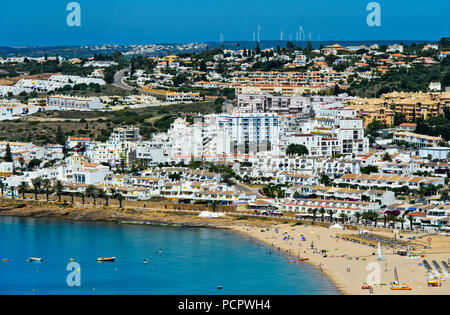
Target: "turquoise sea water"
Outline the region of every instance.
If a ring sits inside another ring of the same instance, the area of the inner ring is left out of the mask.
[[[271,250],[229,231],[210,229],[140,226],[103,223],[85,223],[46,219],[31,219],[0,217],[0,294],[48,295],[53,294],[84,294],[91,295],[124,294],[211,295],[219,294],[236,295],[244,294],[259,295],[303,294],[340,294],[337,290],[324,276],[308,265],[288,264],[288,259],[272,251],[272,256],[266,253]],[[70,272],[65,269],[71,258],[80,265],[81,287],[69,287],[65,281]],[[96,263],[97,256],[118,257],[115,263]],[[42,257],[44,262],[34,263],[27,262],[27,257]],[[148,265],[142,262],[149,257]],[[218,290],[217,286],[223,286],[223,290]]]

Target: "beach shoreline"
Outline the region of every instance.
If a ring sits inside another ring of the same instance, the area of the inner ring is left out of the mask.
[[[388,284],[393,280],[393,267],[397,268],[401,277],[414,289],[410,291],[395,291],[395,294],[450,294],[450,287],[447,281],[443,281],[444,286],[437,288],[427,288],[426,283],[426,274],[424,268],[416,265],[423,260],[407,260],[397,255],[391,254],[389,249],[385,248],[385,262],[379,262],[372,247],[351,243],[335,237],[340,233],[350,235],[356,231],[338,231],[309,224],[296,224],[274,220],[261,220],[257,218],[242,218],[227,216],[216,218],[207,218],[199,217],[197,213],[189,213],[160,210],[136,211],[132,209],[122,209],[110,207],[79,205],[69,207],[53,204],[23,200],[10,201],[0,200],[0,216],[36,218],[48,218],[74,221],[99,222],[107,222],[121,224],[199,228],[209,228],[226,229],[239,234],[246,239],[267,247],[286,257],[290,261],[299,264],[307,263],[327,278],[336,288],[339,292],[345,295],[354,295],[369,294],[382,295],[393,294]],[[361,289],[369,273],[367,266],[369,262],[381,264],[381,279],[385,286],[375,286],[372,293]],[[427,254],[429,260],[446,261],[450,255],[450,243],[448,248],[434,248],[441,252]],[[317,253],[317,249],[327,249],[329,258]],[[306,235],[307,241],[300,241],[300,235]],[[308,258],[308,261],[300,262],[297,258]],[[309,245],[310,241],[314,243],[314,251]],[[289,234],[290,238],[283,240],[283,236]]]

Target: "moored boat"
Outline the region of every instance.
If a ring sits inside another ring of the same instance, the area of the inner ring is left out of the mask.
[[[31,262],[42,262],[43,260],[42,258],[32,257],[28,258],[28,261]]]
[[[99,257],[98,259],[97,257],[97,262],[114,262],[117,257]]]

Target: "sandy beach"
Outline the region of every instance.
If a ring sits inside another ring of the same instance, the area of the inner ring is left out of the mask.
[[[412,259],[393,254],[393,248],[382,248],[383,255],[385,260],[378,261],[377,248],[349,241],[345,241],[341,238],[336,238],[337,235],[352,235],[358,231],[330,229],[308,225],[299,226],[285,225],[276,225],[268,227],[238,226],[230,227],[231,229],[244,234],[256,240],[262,241],[274,249],[297,258],[308,258],[308,262],[295,262],[300,264],[311,263],[330,278],[344,294],[355,295],[367,294],[382,295],[446,295],[450,294],[450,279],[446,281],[441,281],[442,287],[428,287],[426,267],[418,265],[425,259],[430,263],[435,259],[439,264],[443,260],[447,262],[450,257],[450,238],[445,236],[435,236],[431,244],[431,249],[425,250],[425,258]],[[381,274],[381,285],[373,285],[373,294],[362,288],[372,270],[367,270],[368,263],[378,262]],[[394,279],[394,268],[397,268],[400,284],[406,284],[411,287],[412,291],[393,291],[390,284]],[[326,250],[327,258],[319,251]],[[302,241],[301,234],[305,237],[307,241]],[[313,242],[314,248],[310,247]]]
[[[377,248],[363,244],[350,241],[345,241],[342,237],[354,235],[358,231],[350,230],[330,229],[309,223],[305,225],[283,224],[268,220],[258,220],[258,218],[248,218],[244,219],[227,215],[219,218],[203,218],[194,213],[186,213],[174,211],[151,210],[147,211],[136,211],[131,208],[124,210],[112,207],[77,206],[70,208],[61,207],[55,204],[27,202],[20,201],[10,202],[3,201],[0,205],[0,216],[33,217],[37,218],[41,217],[63,219],[77,221],[102,221],[126,224],[139,224],[181,226],[213,228],[225,228],[264,243],[269,247],[292,258],[286,258],[286,263],[295,259],[298,264],[311,264],[323,272],[344,294],[355,295],[365,294],[392,295],[408,295],[412,294],[423,295],[435,294],[444,295],[450,295],[450,280],[441,281],[441,287],[427,287],[428,275],[424,266],[418,266],[425,259],[430,263],[435,259],[440,265],[442,260],[448,262],[450,258],[450,237],[442,236],[433,236],[430,249],[419,249],[419,253],[424,251],[425,258],[413,259],[400,256],[395,254],[392,248],[382,247],[384,261],[378,261]],[[367,270],[369,263],[378,263],[379,267],[382,285],[373,285],[373,294],[366,290],[362,290],[362,286],[367,282],[369,274],[374,270]],[[394,268],[397,268],[400,284],[406,284],[411,287],[412,291],[392,291],[390,283],[394,281]],[[390,237],[394,236],[392,232],[388,230],[380,231],[376,230],[375,234]],[[401,233],[404,239],[412,235],[405,232]],[[428,236],[423,239],[419,239],[420,243],[426,244]],[[299,258],[307,258],[308,262],[298,262]],[[325,258],[321,250],[327,250]],[[302,240],[301,235],[305,237],[306,241]]]

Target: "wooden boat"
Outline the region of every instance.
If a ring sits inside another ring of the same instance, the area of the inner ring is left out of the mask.
[[[3,262],[7,262],[9,260],[7,259],[2,259]]]
[[[114,262],[117,257],[99,257],[98,259],[97,257],[97,262]]]
[[[32,262],[41,262],[44,260],[41,258],[33,257],[29,257],[27,261]]]
[[[289,261],[287,262],[289,263],[295,263],[295,261],[293,260]]]
[[[302,258],[304,259],[299,259],[300,263],[301,262],[309,261],[309,258]]]

